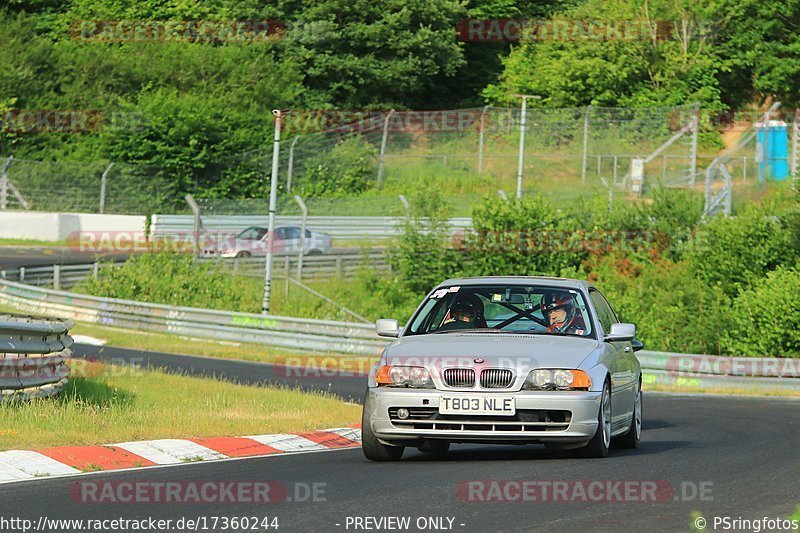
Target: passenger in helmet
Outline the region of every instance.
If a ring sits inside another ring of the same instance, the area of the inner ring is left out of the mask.
[[[541,309],[546,321],[548,325],[546,329],[546,333],[568,333],[582,335],[587,334],[585,325],[581,314],[578,309],[573,295],[564,291],[554,291],[545,294],[542,299]]]

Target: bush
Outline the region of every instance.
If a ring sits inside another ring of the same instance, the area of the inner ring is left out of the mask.
[[[461,275],[462,267],[458,255],[451,247],[449,226],[450,208],[443,199],[436,189],[429,191],[420,191],[411,198],[411,212],[404,224],[403,232],[390,252],[389,257],[393,269],[398,272],[408,291],[420,298],[443,280]]]
[[[780,267],[759,280],[749,289],[742,292],[733,302],[731,328],[724,334],[722,343],[724,352],[735,356],[783,357],[800,356],[800,286],[800,271],[797,267],[793,268]]]
[[[490,195],[485,198],[482,204],[473,209],[473,230],[465,236],[465,267],[471,275],[557,275],[563,267],[578,266],[587,253],[582,250],[581,235],[569,217],[546,202],[541,196],[505,201],[497,195]]]
[[[90,279],[74,290],[92,295],[180,306],[186,306],[244,312],[261,312],[262,287],[259,280],[234,276],[218,271],[213,264],[198,262],[189,254],[164,253],[145,253],[133,256],[120,267],[107,266],[100,269],[97,279]]]
[[[767,204],[763,206],[753,206],[737,217],[730,218],[718,217],[701,226],[693,243],[689,258],[696,273],[710,285],[718,285],[728,296],[733,297],[750,287],[769,272],[781,265],[793,265],[798,257],[798,249],[794,241],[796,237],[786,220],[776,217],[771,205]]]
[[[719,353],[721,336],[729,324],[729,299],[721,291],[709,286],[694,274],[687,262],[674,262],[668,259],[629,254],[612,254],[586,266],[588,273],[584,276],[597,284],[608,298],[623,321],[637,324],[637,339],[644,341],[647,349],[679,352],[712,354]]]
[[[300,178],[299,185],[303,197],[311,198],[316,197],[343,197],[348,195],[362,193],[368,189],[372,180],[377,176],[377,166],[375,156],[375,149],[367,140],[360,136],[348,138],[329,150],[321,148],[316,155],[304,162],[304,172]]]

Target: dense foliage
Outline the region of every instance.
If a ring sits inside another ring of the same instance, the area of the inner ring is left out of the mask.
[[[167,2],[160,0],[5,0],[0,11],[0,110],[95,110],[104,117],[101,129],[76,134],[0,132],[0,154],[35,160],[109,161],[147,165],[158,170],[158,180],[179,201],[186,192],[209,197],[264,197],[264,163],[242,155],[269,148],[273,108],[324,110],[399,109],[440,109],[498,103],[518,105],[517,92],[534,93],[544,98],[530,104],[551,107],[593,104],[632,106],[671,105],[700,101],[705,107],[738,109],[776,99],[788,107],[800,102],[797,24],[800,20],[800,0],[779,3],[731,0],[706,2],[571,0],[516,1],[506,0],[299,0],[227,0]],[[83,21],[266,20],[284,23],[272,37],[256,42],[101,42],[75,38],[75,25]],[[596,20],[608,22],[632,21],[642,34],[627,39],[536,39],[520,42],[461,42],[455,31],[460,20],[511,18],[564,21],[574,26]],[[309,179],[328,182],[337,169],[318,164]],[[326,183],[307,192],[325,195],[339,184]],[[363,165],[342,178],[348,183],[362,178]],[[367,184],[344,188],[354,194]],[[654,39],[648,28],[659,29]]]
[[[796,193],[777,194],[731,218],[700,221],[701,205],[689,192],[663,190],[652,203],[618,207],[611,213],[585,204],[561,211],[540,197],[507,202],[489,196],[473,213],[474,230],[455,243],[458,254],[443,248],[445,239],[420,224],[410,224],[395,249],[397,271],[409,292],[419,297],[435,284],[449,277],[491,275],[552,275],[589,279],[605,290],[623,320],[637,323],[638,337],[651,349],[682,352],[763,356],[800,356],[798,298],[800,289],[799,202]]]

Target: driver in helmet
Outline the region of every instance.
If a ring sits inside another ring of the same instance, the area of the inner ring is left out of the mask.
[[[546,330],[547,333],[565,333],[582,335],[586,335],[586,328],[582,316],[578,311],[574,296],[568,292],[562,291],[554,291],[545,294],[542,300],[541,309],[544,316],[548,324]]]
[[[477,314],[473,304],[468,301],[458,301],[451,309],[448,315],[438,331],[446,331],[464,329],[471,329],[475,328],[474,322]]]

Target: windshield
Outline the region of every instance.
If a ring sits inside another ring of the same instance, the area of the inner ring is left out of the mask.
[[[238,234],[237,238],[243,240],[258,240],[262,239],[267,232],[266,228],[251,227],[244,230],[239,234]]]
[[[439,288],[428,297],[418,312],[412,319],[407,335],[442,333],[457,331],[476,330],[593,337],[592,324],[584,297],[580,290],[555,288],[537,285],[488,285],[463,287],[456,286]]]

